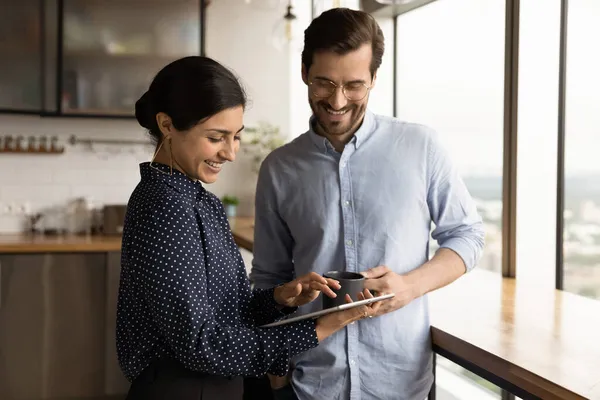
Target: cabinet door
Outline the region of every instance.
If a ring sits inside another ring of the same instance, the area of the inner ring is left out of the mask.
[[[200,0],[64,0],[62,40],[61,108],[62,114],[113,115],[130,116],[134,114],[134,106],[137,99],[145,92],[156,73],[167,64],[181,57],[201,54],[201,20]]]
[[[79,253],[74,254],[42,254],[0,255],[0,398],[4,400],[27,399],[35,400],[52,399],[81,399],[105,396],[105,372],[106,356],[105,352],[106,288],[106,253]]]
[[[44,314],[45,310],[45,272],[50,263],[50,258],[43,255],[24,255],[20,256],[6,255],[0,255],[0,399],[39,399],[43,398],[45,377],[44,370],[45,324]]]
[[[104,393],[107,395],[119,395],[126,394],[130,386],[119,366],[118,362],[116,344],[116,331],[117,305],[121,266],[120,267],[121,256],[121,252],[110,252],[107,254],[106,277],[106,290],[105,339],[105,384]]]
[[[103,345],[105,338],[104,323],[106,274],[105,276],[106,253],[57,253],[50,255],[51,262],[45,274],[44,325],[45,331],[43,356],[45,380],[45,394],[48,398],[83,399],[103,394],[104,386],[104,365],[105,357]]]
[[[38,0],[0,0],[0,14],[3,18],[0,24],[0,76],[0,109],[5,111],[28,112],[40,112],[42,108],[42,37],[41,33],[42,21],[42,3]]]

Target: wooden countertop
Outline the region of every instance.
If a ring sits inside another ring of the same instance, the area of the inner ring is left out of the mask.
[[[86,235],[53,235],[31,234],[0,234],[0,253],[34,253],[57,252],[101,252],[120,251],[121,247],[121,236]],[[253,218],[234,218],[230,220],[232,228],[237,234],[236,241],[238,241],[240,246],[247,249],[252,248],[253,234]]]
[[[452,284],[429,295],[433,344],[436,351],[456,362],[463,360],[472,367],[489,372],[493,378],[521,389],[542,399],[600,399],[600,302],[557,290],[544,290],[518,283],[515,279],[502,277],[498,274],[476,269]],[[231,221],[232,231],[238,245],[251,251],[253,242],[253,221],[249,218],[238,218]]]
[[[237,245],[249,251],[253,251],[254,229],[254,219],[251,217],[236,217],[229,220],[232,232]]]
[[[103,252],[120,251],[121,247],[121,236],[104,236],[100,235],[80,236],[73,235],[59,236],[35,234],[4,234],[0,236],[0,253],[9,253],[13,254],[20,253],[72,252]]]
[[[503,278],[497,274],[486,271],[475,270],[452,284],[430,294],[431,316],[433,344],[440,353],[449,352],[542,399],[600,399],[600,302],[559,290],[545,290],[522,284],[511,278]]]

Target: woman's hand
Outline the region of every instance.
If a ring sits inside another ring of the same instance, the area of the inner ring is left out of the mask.
[[[283,285],[276,287],[274,291],[274,300],[280,305],[288,307],[295,307],[304,305],[316,299],[321,292],[330,297],[334,298],[336,295],[331,288],[340,289],[340,283],[333,279],[323,277],[315,272],[311,272]]]
[[[382,303],[389,300],[382,300],[365,305],[336,312],[320,317],[316,320],[316,330],[318,341],[320,342],[326,338],[347,325],[364,318],[371,318],[376,315]],[[362,300],[372,298],[374,297],[368,289],[364,289],[363,292],[358,294],[358,300]],[[345,301],[351,304],[352,300],[349,295],[346,295]]]
[[[364,318],[371,318],[376,315],[382,302],[387,300],[383,300],[366,305],[332,313],[318,318],[316,321],[316,332],[319,343],[329,336],[351,323]],[[269,379],[271,388],[274,390],[279,389],[288,384],[291,378],[291,374],[281,377],[267,374]],[[358,300],[362,300],[374,297],[367,288],[363,292],[358,294]],[[350,296],[346,295],[345,299],[348,304],[353,302]],[[338,281],[330,280],[336,282]],[[288,285],[292,283],[291,281]]]

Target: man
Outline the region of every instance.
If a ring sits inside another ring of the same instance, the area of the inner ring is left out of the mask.
[[[476,265],[484,244],[482,223],[473,201],[434,132],[426,127],[371,113],[367,108],[370,90],[374,87],[384,51],[384,37],[376,21],[367,13],[338,8],[323,13],[305,30],[305,45],[302,56],[302,77],[308,88],[308,99],[313,113],[308,131],[270,154],[261,167],[257,186],[253,269],[250,276],[257,287],[271,287],[311,271],[322,273],[332,270],[360,271],[367,278],[366,287],[380,293],[395,292],[395,298],[382,304],[380,315],[351,325],[324,341],[317,347],[295,358],[291,367],[291,384],[273,392],[286,392],[300,399],[391,399],[422,400],[426,398],[433,382],[431,345],[427,293],[452,282]],[[427,258],[431,223],[436,225],[431,234],[441,247],[431,259]],[[320,306],[317,300],[298,312],[311,312]]]

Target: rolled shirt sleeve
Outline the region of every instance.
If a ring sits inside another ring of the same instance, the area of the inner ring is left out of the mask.
[[[456,168],[452,163],[448,154],[439,141],[436,133],[432,132],[428,146],[428,188],[427,201],[432,220],[435,224],[435,228],[432,233],[432,238],[437,241],[440,247],[451,249],[459,255],[465,264],[467,272],[472,270],[480,260],[485,241],[485,236],[482,219],[477,210],[476,205],[468,191]]]

